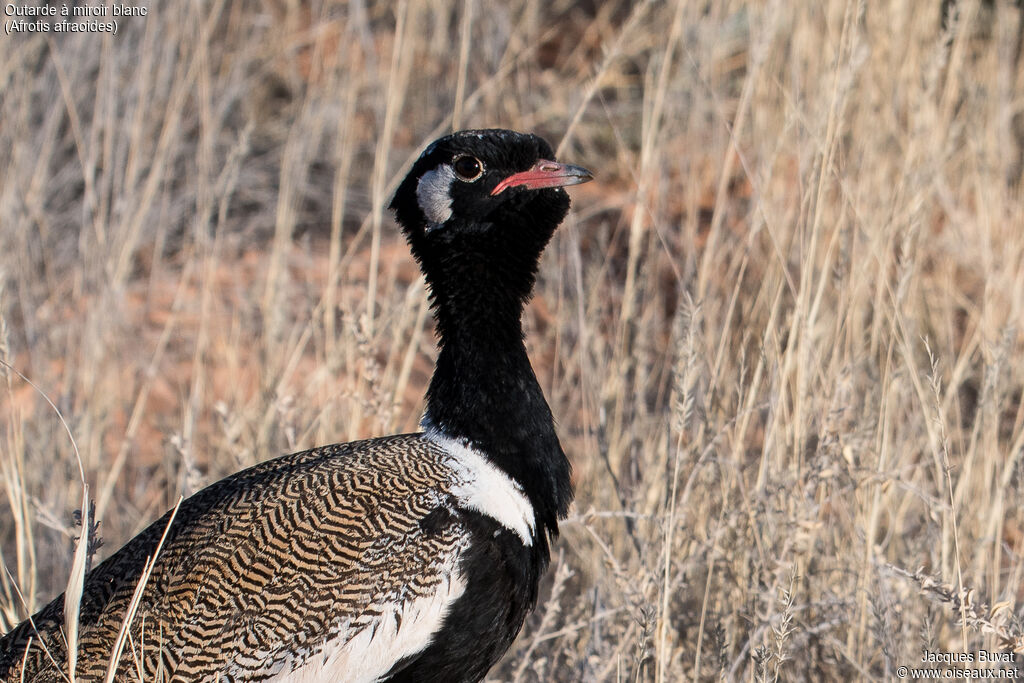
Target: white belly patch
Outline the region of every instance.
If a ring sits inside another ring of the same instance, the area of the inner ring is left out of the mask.
[[[336,639],[325,644],[320,652],[270,679],[277,683],[334,683],[340,681],[355,683],[373,683],[385,675],[395,663],[426,648],[442,624],[451,606],[466,590],[463,578],[453,566],[434,593],[402,604],[396,604],[384,609],[377,623],[363,627],[355,636],[343,630]]]

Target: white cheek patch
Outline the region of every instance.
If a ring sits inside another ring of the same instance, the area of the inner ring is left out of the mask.
[[[446,222],[452,215],[452,202],[450,194],[451,185],[455,178],[454,171],[449,164],[444,164],[424,174],[418,182],[416,193],[418,206],[430,224],[428,229]]]

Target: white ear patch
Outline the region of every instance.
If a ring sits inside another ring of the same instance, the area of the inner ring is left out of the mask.
[[[447,221],[452,215],[450,188],[455,175],[451,165],[444,164],[424,174],[418,182],[416,193],[418,206],[431,225],[430,227],[434,227]]]

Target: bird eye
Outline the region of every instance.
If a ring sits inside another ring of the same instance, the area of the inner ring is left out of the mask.
[[[477,180],[483,173],[483,165],[481,161],[474,157],[470,156],[458,156],[453,163],[453,168],[457,176],[463,181],[470,182]]]

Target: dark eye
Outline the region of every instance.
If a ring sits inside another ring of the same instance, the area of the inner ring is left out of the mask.
[[[483,174],[483,164],[477,158],[470,156],[460,156],[455,159],[453,163],[453,168],[456,174],[461,180],[469,182],[477,180]]]

